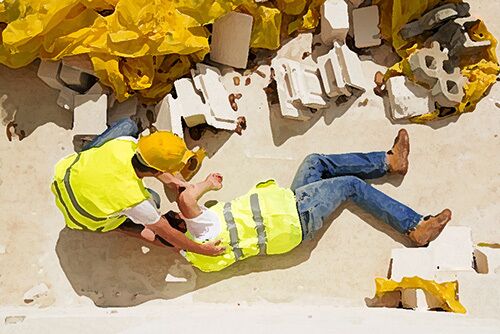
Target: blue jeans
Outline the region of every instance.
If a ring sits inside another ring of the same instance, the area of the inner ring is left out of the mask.
[[[82,151],[88,150],[88,149],[101,146],[110,140],[125,136],[129,136],[137,138],[139,134],[139,131],[136,123],[129,118],[124,118],[114,123],[106,130],[95,138],[89,143],[83,147]],[[158,209],[160,208],[160,195],[156,192],[150,188],[146,188],[151,195]]]
[[[320,154],[311,154],[303,161],[297,172],[292,184],[291,189],[295,192],[298,210],[302,226],[303,240],[308,240],[313,238],[315,232],[322,228],[325,219],[329,216],[344,202],[350,199],[360,207],[377,218],[388,224],[401,233],[407,233],[418,224],[423,217],[408,207],[386,195],[363,181],[384,176],[388,171],[385,152],[374,152],[369,154],[359,153],[324,155]]]

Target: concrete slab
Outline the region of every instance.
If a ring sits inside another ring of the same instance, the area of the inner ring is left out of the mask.
[[[99,134],[103,132],[107,129],[107,96],[104,94],[88,94],[84,95],[76,95],[74,99],[75,103],[74,112],[73,130],[75,134]]]
[[[354,32],[354,36],[355,44],[357,48],[365,48],[375,46],[377,46],[381,44],[379,24],[379,11],[378,6],[374,5],[366,7],[357,8],[352,11]]]

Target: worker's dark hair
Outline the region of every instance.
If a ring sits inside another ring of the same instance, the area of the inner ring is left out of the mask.
[[[138,171],[144,173],[151,173],[155,174],[159,172],[158,170],[151,167],[147,166],[141,162],[136,153],[132,158],[131,161],[132,165],[136,171]]]

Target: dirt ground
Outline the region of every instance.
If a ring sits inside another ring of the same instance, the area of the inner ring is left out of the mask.
[[[0,309],[6,310],[73,309],[79,312],[95,312],[97,308],[137,306],[151,301],[163,307],[200,306],[210,309],[210,302],[231,305],[327,305],[331,307],[365,307],[365,298],[374,295],[374,278],[387,275],[391,248],[407,246],[407,241],[356,207],[348,205],[337,212],[332,222],[315,241],[304,243],[287,255],[249,259],[219,273],[204,274],[191,268],[181,257],[168,250],[150,246],[147,255],[140,250],[146,243],[111,232],[103,234],[73,231],[66,228],[49,189],[55,163],[72,151],[72,114],[56,105],[57,94],[36,77],[36,63],[16,71],[0,65],[0,111],[3,125],[14,120],[27,136],[21,141],[0,136],[0,245],[6,248],[0,256]],[[404,126],[409,132],[411,144],[410,169],[405,178],[388,178],[373,181],[374,186],[424,214],[436,213],[447,207],[453,211],[452,225],[466,225],[472,228],[474,242],[500,243],[498,220],[500,213],[500,156],[500,86],[496,83],[474,112],[425,125],[392,123],[387,117],[384,101],[370,90],[357,99],[327,110],[307,122],[281,119],[277,106],[269,108],[264,91],[251,85],[232,87],[244,95],[238,104],[248,123],[248,128],[241,137],[234,134],[207,135],[201,139],[209,148],[209,156],[194,181],[215,170],[225,175],[224,188],[216,194],[206,195],[205,199],[229,200],[245,192],[258,181],[274,178],[283,186],[289,185],[300,162],[309,153],[334,153],[358,151],[377,151],[389,149],[398,130]],[[500,318],[499,292],[500,274],[493,279],[477,285],[477,299],[466,307],[473,318]],[[470,0],[472,14],[484,19],[491,32],[500,38],[500,22],[497,18],[498,4],[494,1]],[[31,304],[24,303],[23,293],[42,282],[49,287],[48,295]],[[363,67],[368,80],[382,66],[363,60]],[[165,282],[167,274],[185,278],[185,282]],[[159,191],[163,190],[159,184],[149,180],[148,185]],[[163,195],[163,210],[172,207]]]

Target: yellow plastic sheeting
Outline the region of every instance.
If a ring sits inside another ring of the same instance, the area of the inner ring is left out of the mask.
[[[427,280],[417,277],[405,277],[399,282],[383,278],[375,278],[376,290],[376,297],[380,298],[385,294],[390,292],[403,290],[406,289],[421,289],[429,293],[442,302],[443,308],[447,311],[458,313],[466,313],[466,309],[459,301],[457,297],[458,291],[458,282],[452,282],[438,283],[431,280]]]
[[[280,39],[290,31],[312,29],[318,24],[319,7],[324,0],[301,1],[297,0],[276,0],[257,5],[254,0],[34,0],[4,0],[0,5],[0,63],[15,68],[25,66],[38,57],[55,60],[68,56],[86,53],[90,56],[96,73],[102,83],[111,87],[120,102],[136,92],[148,99],[159,99],[170,91],[174,80],[188,73],[193,64],[202,60],[209,51],[208,31],[204,26],[233,10],[249,13],[254,19],[250,46],[256,48],[277,49],[280,45]],[[287,25],[293,21],[293,30]]]
[[[485,23],[481,22],[470,30],[470,35],[473,40],[477,41],[490,40],[492,45],[484,52],[461,59],[461,72],[468,80],[465,89],[465,95],[461,103],[456,108],[439,108],[430,113],[410,118],[410,121],[417,123],[425,123],[440,118],[473,111],[478,103],[495,82],[500,70],[496,54],[497,39],[486,29]],[[381,17],[380,24],[381,31],[383,38],[391,41],[395,50],[403,59],[388,70],[385,75],[385,79],[398,75],[404,75],[413,80],[412,74],[408,62],[408,56],[423,46],[421,41],[417,39],[412,42],[404,41],[398,33],[405,24],[421,17],[424,13],[438,5],[441,1],[435,0],[417,0],[413,1],[397,0],[375,0],[374,4],[378,4]],[[451,0],[446,2],[452,3],[461,2]]]

